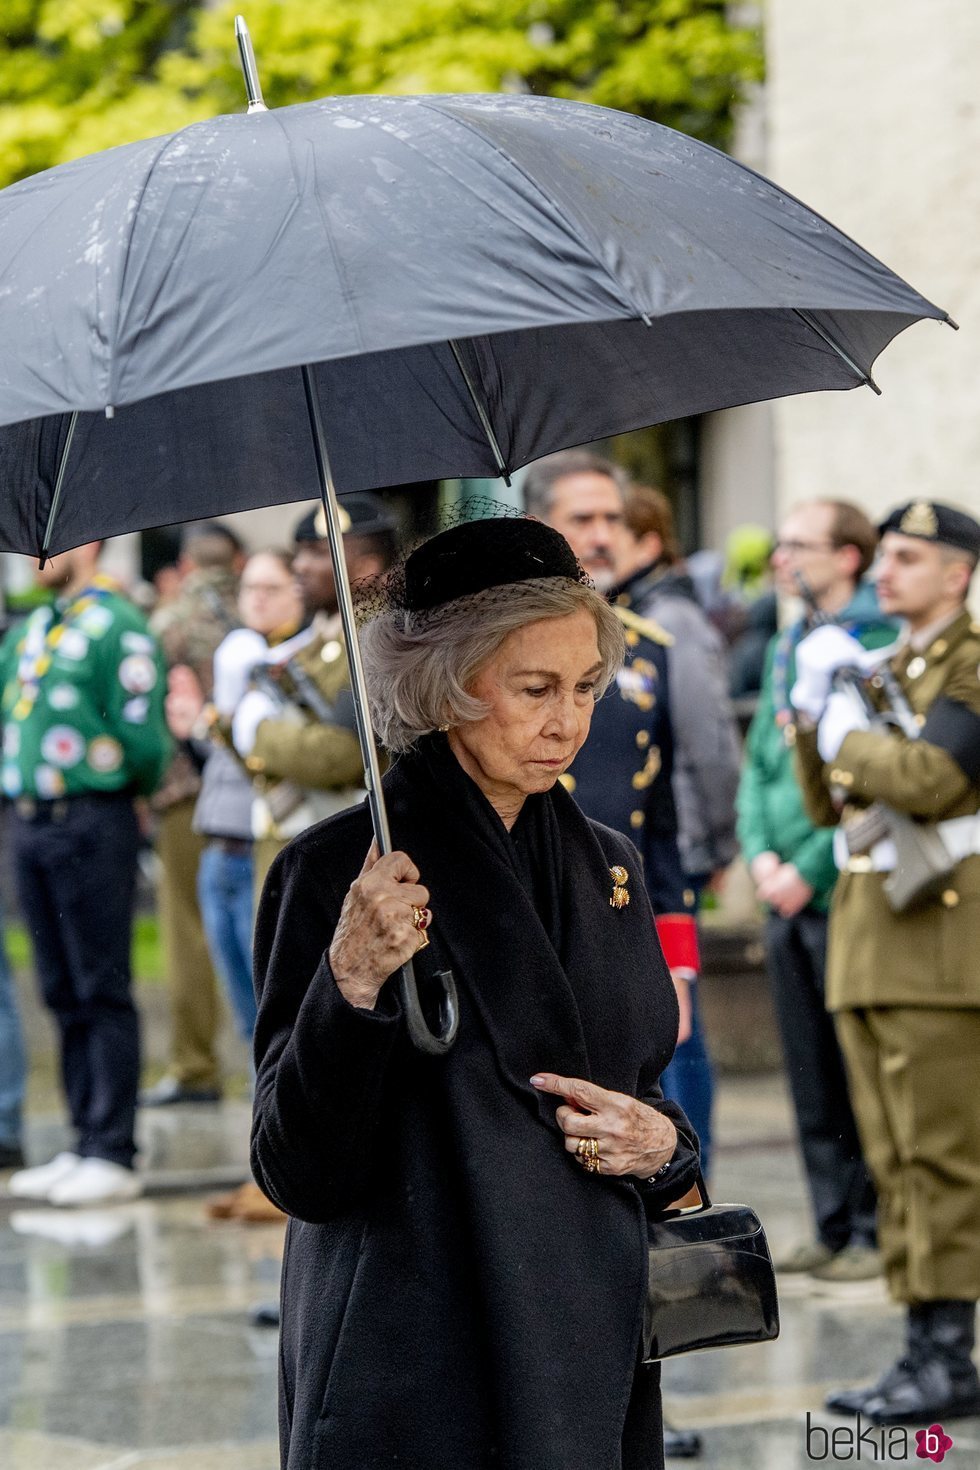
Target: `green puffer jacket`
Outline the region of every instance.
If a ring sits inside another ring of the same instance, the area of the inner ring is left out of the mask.
[[[791,862],[814,891],[812,906],[825,911],[828,906],[837,874],[832,852],[833,831],[814,827],[807,816],[794,769],[794,754],[777,719],[774,695],[774,657],[781,638],[787,635],[780,633],[769,644],[758,706],[747,736],[745,760],[737,800],[739,842],[747,864],[766,850],[775,852],[784,862]],[[894,641],[898,630],[879,610],[873,586],[863,583],[838,619],[867,648],[884,647]],[[795,659],[790,652],[785,684],[787,692],[795,682]],[[807,629],[798,630],[795,641],[799,641]]]

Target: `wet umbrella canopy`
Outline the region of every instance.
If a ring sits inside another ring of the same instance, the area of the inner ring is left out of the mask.
[[[0,192],[0,424],[35,421],[1,438],[0,546],[36,554],[44,540],[66,424],[43,417],[81,410],[49,544],[52,553],[90,538],[319,494],[299,366],[311,364],[337,491],[451,476],[493,476],[555,449],[677,417],[771,397],[866,383],[876,354],[911,321],[944,315],[843,234],[770,183],[712,148],[642,119],[575,102],[516,96],[374,97],[348,97],[218,119],[61,166]]]
[[[718,151],[651,122],[585,104],[524,96],[341,97],[268,112],[261,103],[246,31],[237,26],[252,102],[248,115],[228,116],[61,166],[0,191],[0,427],[0,547],[37,555],[126,531],[322,495],[328,516],[374,825],[383,852],[391,848],[332,494],[442,477],[499,475],[550,451],[677,417],[788,394],[869,383],[874,357],[910,322],[946,315],[804,205]],[[438,1040],[423,1024],[408,966],[402,989],[412,1038],[429,1051],[450,1044],[456,1008],[448,975]]]

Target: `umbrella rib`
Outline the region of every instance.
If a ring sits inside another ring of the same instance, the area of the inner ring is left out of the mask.
[[[59,462],[55,485],[44,534],[39,560],[39,565],[42,570],[47,560],[47,553],[57,513],[60,503],[68,459],[78,419],[78,410],[71,413],[65,442]]]
[[[495,460],[498,471],[509,488],[511,484],[511,477],[504,459],[486,407],[479,396],[476,386],[465,364],[457,340],[448,339],[448,343],[463,379]]]
[[[869,386],[877,396],[882,396],[882,391],[869,372],[861,368],[854,360],[814,318],[809,312],[794,307],[794,313],[807,327],[818,335],[836,354],[839,358],[859,376],[861,382]]]

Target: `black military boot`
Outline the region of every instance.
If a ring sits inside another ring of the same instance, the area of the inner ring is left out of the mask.
[[[887,1386],[883,1382],[879,1392],[862,1405],[861,1412],[873,1422],[882,1425],[912,1423],[921,1424],[980,1414],[980,1378],[971,1357],[975,1339],[975,1303],[962,1301],[935,1301],[910,1310],[924,1313],[926,1337],[923,1351],[906,1377]]]
[[[929,1305],[911,1305],[908,1309],[906,1325],[906,1352],[882,1376],[876,1383],[862,1387],[835,1391],[825,1398],[825,1407],[830,1411],[842,1414],[867,1414],[870,1402],[889,1400],[905,1391],[908,1386],[916,1383],[919,1370],[929,1357]]]

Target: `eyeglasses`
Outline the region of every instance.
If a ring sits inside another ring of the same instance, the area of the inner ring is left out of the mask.
[[[776,540],[773,545],[773,551],[781,551],[790,555],[797,555],[808,552],[814,552],[824,550],[829,551],[837,549],[833,543],[828,541],[818,542],[811,542],[789,539],[784,540]]]

